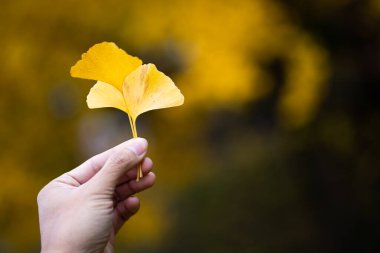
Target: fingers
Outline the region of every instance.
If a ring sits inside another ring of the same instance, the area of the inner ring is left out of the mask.
[[[66,174],[71,177],[80,184],[82,184],[86,182],[94,176],[105,164],[110,157],[112,155],[119,150],[124,148],[127,147],[137,139],[131,139],[129,140],[124,142],[110,149],[91,158],[76,168],[67,173]],[[140,139],[142,138],[136,138],[138,139],[136,140]]]
[[[113,222],[115,233],[119,230],[126,221],[138,211],[140,206],[140,202],[138,198],[132,196],[120,202],[119,202],[115,208],[115,214],[114,212]]]
[[[140,192],[153,186],[155,182],[156,178],[155,174],[153,172],[149,172],[148,174],[143,177],[140,181],[131,180],[125,183],[118,186],[115,190],[115,195],[116,201],[122,201],[136,193]]]
[[[122,184],[130,180],[136,180],[137,176],[137,169],[139,165],[134,168],[128,171],[127,172],[125,175],[120,178],[118,184]],[[150,158],[146,157],[145,157],[141,163],[143,175],[145,175],[152,170],[153,164],[152,160]]]
[[[138,163],[142,161],[147,151],[147,140],[140,138],[136,138],[138,139],[133,139],[123,145],[118,146],[109,157],[102,168],[95,175],[88,183],[93,186],[99,191],[106,191],[112,194],[114,190],[121,177],[122,177],[130,170],[135,167]]]
[[[115,210],[113,220],[114,228],[116,233],[129,218],[135,214],[139,210],[140,204],[139,199],[136,197],[130,195],[144,190],[151,187],[155,182],[155,175],[152,171],[147,174],[141,180],[137,182],[133,180],[118,186],[115,192],[118,198],[118,202],[115,207]]]

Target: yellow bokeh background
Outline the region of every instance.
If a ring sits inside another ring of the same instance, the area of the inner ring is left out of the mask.
[[[121,232],[118,238],[118,250],[128,249],[132,252],[151,252],[169,242],[172,229],[176,226],[176,209],[172,208],[183,192],[195,187],[200,178],[211,181],[218,172],[218,154],[213,156],[209,146],[205,144],[215,112],[226,111],[233,115],[245,112],[248,107],[275,95],[272,113],[279,131],[299,131],[313,122],[321,109],[321,104],[327,95],[333,58],[318,37],[300,24],[289,7],[281,1],[256,0],[220,1],[149,0],[133,1],[112,0],[106,1],[55,1],[7,0],[1,2],[0,55],[3,62],[0,71],[0,171],[3,179],[0,185],[0,252],[39,252],[39,239],[36,197],[39,190],[53,178],[76,166],[91,156],[131,137],[127,116],[112,109],[88,110],[84,100],[94,82],[74,79],[69,76],[70,68],[91,45],[104,41],[112,41],[132,55],[138,56],[146,63],[151,62],[172,78],[185,96],[185,104],[181,107],[143,114],[137,123],[139,134],[150,141],[149,155],[153,158],[158,179],[155,189],[140,194],[142,205],[140,211]],[[230,145],[241,149],[223,149],[224,155],[234,152],[232,162],[249,166],[258,164],[251,159],[251,151],[263,157],[260,136],[249,135],[254,141],[243,141],[247,137],[236,119],[223,119],[236,128],[231,138],[237,142]],[[351,1],[321,1],[314,7],[333,11],[337,10]],[[370,1],[364,11],[375,18],[380,15],[379,1]],[[276,63],[281,66],[281,79],[277,78]],[[269,142],[277,138],[275,134],[267,137]],[[347,124],[347,134],[353,133]],[[345,139],[341,143],[351,143]],[[344,146],[341,150],[351,150]]]

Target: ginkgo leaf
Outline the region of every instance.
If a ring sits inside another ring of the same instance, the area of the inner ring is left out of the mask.
[[[136,120],[137,116],[147,111],[164,108],[178,106],[184,104],[184,97],[171,79],[163,73],[157,70],[156,66],[153,64],[144,64],[131,73],[125,78],[123,86],[123,94],[128,112],[132,119]]]
[[[96,80],[97,82],[91,89],[87,97],[87,103],[89,108],[94,108],[111,107],[119,109],[127,113],[130,121],[133,137],[137,138],[136,120],[139,115],[147,111],[164,108],[178,106],[184,104],[184,97],[171,79],[163,73],[157,70],[154,64],[142,64],[141,60],[136,57],[132,57],[113,43],[108,42],[104,42],[95,45],[89,49],[75,65],[71,69],[71,76],[87,79]],[[137,181],[143,177],[142,170],[140,164],[137,175]]]
[[[111,107],[119,109],[128,113],[124,99],[122,94],[120,91],[110,84],[99,81],[91,88],[91,89],[87,97],[87,104],[90,109],[100,108],[107,107]]]
[[[82,59],[77,62],[71,69],[71,76],[86,79],[100,81],[111,84],[121,91],[122,89],[123,82],[126,76],[143,63],[139,58],[131,56],[111,42],[104,42],[102,43],[96,44],[89,49],[86,53],[82,54]]]

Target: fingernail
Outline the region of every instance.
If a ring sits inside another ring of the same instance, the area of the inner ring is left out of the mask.
[[[147,141],[145,139],[141,138],[135,138],[137,139],[132,139],[128,147],[129,148],[138,156],[142,155],[145,151],[146,153],[147,145]]]

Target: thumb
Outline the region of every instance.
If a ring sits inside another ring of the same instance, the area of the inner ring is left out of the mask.
[[[116,147],[103,166],[99,171],[89,182],[90,185],[94,186],[97,191],[106,191],[110,190],[112,194],[120,178],[125,175],[126,172],[135,167],[138,163],[142,161],[147,151],[148,144],[146,140],[142,138],[135,138]]]

